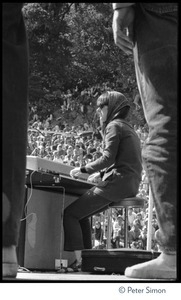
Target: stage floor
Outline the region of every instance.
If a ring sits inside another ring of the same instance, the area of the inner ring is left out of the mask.
[[[123,282],[121,281],[130,282],[134,281],[145,282],[166,282],[164,281],[170,282],[170,281],[174,282],[174,280],[169,280],[143,279],[144,280],[133,278],[129,278],[123,275],[117,274],[94,274],[83,272],[65,273],[51,272],[31,271],[29,272],[18,272],[17,277],[16,279],[4,279],[5,281],[9,281],[28,282],[37,282],[41,281],[56,282]]]

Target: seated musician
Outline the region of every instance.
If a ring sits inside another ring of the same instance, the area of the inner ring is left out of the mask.
[[[91,229],[89,217],[107,209],[110,203],[117,202],[122,198],[135,196],[138,192],[139,185],[141,180],[142,163],[140,141],[132,126],[126,120],[130,107],[129,103],[124,95],[115,91],[107,91],[100,96],[97,101],[98,111],[103,135],[104,148],[103,155],[94,161],[88,163],[82,167],[77,167],[71,170],[70,176],[74,178],[78,176],[81,172],[90,174],[89,180],[97,184],[89,190],[64,210],[64,230],[65,236],[64,251],[75,251],[76,260],[71,267],[75,271],[80,270],[81,264],[81,249],[92,249]]]

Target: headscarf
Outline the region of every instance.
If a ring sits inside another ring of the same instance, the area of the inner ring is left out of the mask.
[[[126,106],[130,107],[130,105],[128,101],[125,96],[121,93],[116,91],[107,91],[107,92],[103,94],[98,98],[101,99],[102,97],[103,102],[107,102],[108,104],[108,112],[106,121],[102,124],[102,132],[104,133],[106,127],[113,119],[118,118],[121,112],[122,108],[123,108]]]
[[[122,93],[114,91],[108,91],[108,110],[107,119],[105,123],[106,127],[108,123],[117,117],[119,117],[119,114],[122,108],[126,106],[128,106],[130,107],[128,100],[126,98]]]

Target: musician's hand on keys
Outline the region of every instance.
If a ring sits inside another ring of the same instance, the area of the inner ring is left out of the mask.
[[[91,174],[88,178],[87,180],[90,182],[95,183],[99,183],[101,180],[100,173],[98,172]]]
[[[80,168],[81,167],[77,167],[73,169],[70,171],[70,176],[73,178],[78,178],[78,175],[81,173]]]

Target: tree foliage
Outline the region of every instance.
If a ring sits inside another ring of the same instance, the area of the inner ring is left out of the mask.
[[[117,90],[123,92],[131,103],[133,102],[133,95],[135,94],[136,86],[133,58],[125,54],[114,44],[112,30],[112,8],[111,3],[63,3],[25,3],[23,10],[25,18],[29,41],[30,73],[30,86],[29,99],[30,103],[36,103],[40,102],[45,107],[51,106],[56,108],[62,104],[62,92],[66,92],[69,88],[72,92],[77,86],[79,93],[89,87],[108,82],[115,85],[116,83]],[[143,120],[143,116],[138,117],[136,111],[134,114],[135,119]]]

